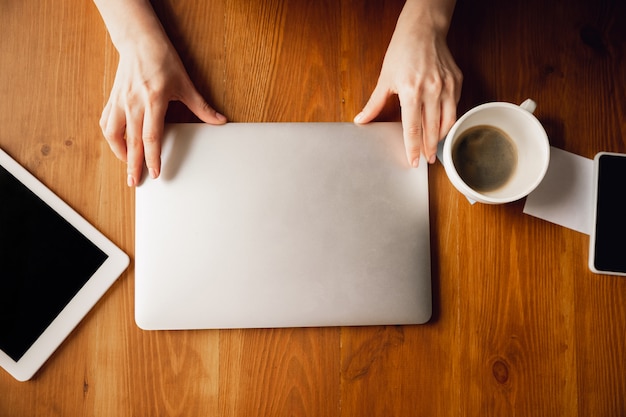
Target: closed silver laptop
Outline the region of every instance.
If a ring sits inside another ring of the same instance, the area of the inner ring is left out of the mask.
[[[427,164],[423,160],[418,169],[408,167],[399,123],[376,123],[359,127],[351,123],[230,123],[219,127],[202,124],[178,124],[166,126],[162,156],[162,174],[158,180],[146,179],[136,190],[136,226],[135,271],[136,323],[143,329],[198,329],[333,326],[399,324],[418,324],[428,321],[432,311]]]

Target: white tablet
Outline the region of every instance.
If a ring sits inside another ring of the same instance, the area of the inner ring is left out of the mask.
[[[0,366],[18,380],[23,381],[30,379],[127,267],[129,263],[129,257],[8,155],[0,149]]]

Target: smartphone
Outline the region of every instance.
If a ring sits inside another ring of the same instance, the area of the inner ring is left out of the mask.
[[[626,154],[606,152],[600,152],[594,157],[593,226],[590,239],[589,260],[589,269],[595,273],[613,275],[626,275]]]

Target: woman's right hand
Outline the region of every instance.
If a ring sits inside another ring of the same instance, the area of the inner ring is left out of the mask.
[[[165,115],[170,101],[181,101],[202,121],[212,124],[222,124],[226,122],[226,118],[214,110],[199,93],[188,76],[180,58],[169,40],[149,3],[141,1],[128,1],[123,8],[117,7],[110,0],[96,1],[119,54],[119,62],[113,86],[100,120],[100,127],[110,147],[116,156],[127,164],[127,182],[130,187],[137,185],[141,177],[144,160],[151,178],[158,178],[161,168],[160,154]]]

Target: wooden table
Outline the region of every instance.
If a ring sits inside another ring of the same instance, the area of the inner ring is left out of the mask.
[[[435,313],[431,322],[423,326],[155,332],[140,331],[134,322],[134,270],[131,266],[33,379],[21,384],[0,370],[0,417],[43,416],[527,416],[626,416],[626,278],[593,275],[587,270],[588,236],[523,214],[523,201],[501,206],[472,205],[451,186],[439,162],[430,168],[432,255]],[[374,86],[402,1],[226,0],[222,1],[160,0],[154,3],[193,80],[208,100],[235,122],[350,121],[361,108]],[[115,159],[101,135],[97,121],[110,91],[118,58],[94,5],[89,0],[0,0],[0,146],[132,256],[134,251],[134,193],[125,186],[125,166]],[[626,153],[626,3],[621,0],[459,0],[449,35],[450,48],[465,76],[459,114],[482,102],[496,100],[519,103],[529,96],[539,102],[537,112],[554,146],[590,158],[601,149]],[[167,117],[171,121],[194,121],[190,112],[174,104]],[[398,120],[398,104],[392,101],[382,120]]]

